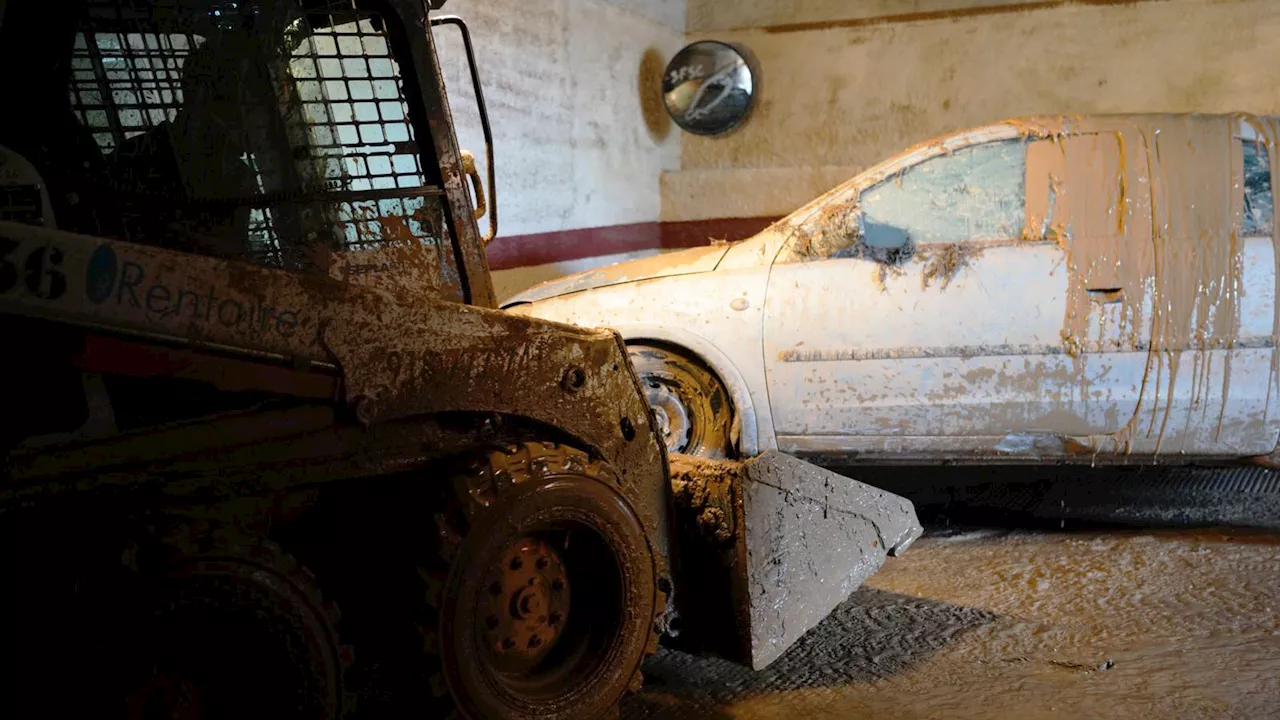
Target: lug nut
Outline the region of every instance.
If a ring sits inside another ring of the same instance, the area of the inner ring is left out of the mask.
[[[521,568],[523,564],[520,558],[516,557],[511,559],[509,566],[511,570],[515,571]]]
[[[539,647],[543,643],[540,637],[536,635],[533,636],[528,639],[528,648],[535,648]]]

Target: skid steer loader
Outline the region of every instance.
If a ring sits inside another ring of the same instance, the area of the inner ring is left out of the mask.
[[[680,459],[674,473],[618,335],[512,316],[496,310],[477,213],[496,231],[492,146],[466,25],[410,0],[0,0],[0,49],[6,81],[0,124],[0,418],[0,644],[9,660],[0,693],[2,717],[331,718],[347,717],[596,718],[611,713],[661,636],[679,635],[685,646],[764,666],[919,532],[910,503],[777,454],[720,465]],[[432,36],[461,31],[487,142],[487,184],[457,145]]]

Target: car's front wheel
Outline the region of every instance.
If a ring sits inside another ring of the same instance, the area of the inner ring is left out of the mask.
[[[691,357],[668,348],[654,345],[634,344],[629,346],[629,353],[650,405],[657,417],[658,428],[670,452],[713,458],[733,457],[735,444],[732,408],[726,388],[712,371]]]

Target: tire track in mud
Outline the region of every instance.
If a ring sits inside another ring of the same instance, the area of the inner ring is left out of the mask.
[[[773,665],[760,673],[723,661],[664,651],[649,662],[645,689],[623,705],[622,718],[740,718],[755,720],[896,716],[1000,719],[1078,716],[1109,718],[1272,717],[1280,696],[1280,535],[1259,528],[1280,529],[1280,472],[1256,468],[1101,468],[1026,467],[856,470],[849,475],[912,498],[922,519],[938,523],[904,557],[891,560],[843,605]]]
[[[874,683],[893,676],[954,643],[963,633],[994,621],[997,615],[982,610],[863,587],[769,667],[759,672],[724,660],[700,657],[663,649],[645,667],[646,686],[642,693],[623,704],[622,720],[646,720],[650,718],[725,718],[721,706],[747,697],[803,689]]]
[[[956,533],[936,531],[883,569],[781,659],[760,673],[723,661],[664,651],[648,663],[646,688],[623,706],[622,718],[747,718],[754,720],[875,716],[888,712],[904,717],[1017,718],[1084,716],[1105,718],[1270,717],[1280,700],[1280,535],[1237,530],[1196,530],[1037,532],[986,529]]]

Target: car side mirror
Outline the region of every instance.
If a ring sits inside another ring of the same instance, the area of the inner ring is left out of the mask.
[[[888,250],[906,247],[910,241],[909,235],[906,229],[889,224],[879,222],[869,218],[862,218],[862,242],[871,250]]]
[[[824,258],[837,259],[859,256],[862,243],[862,213],[858,205],[850,204],[828,214],[817,242],[811,247],[813,259]]]

